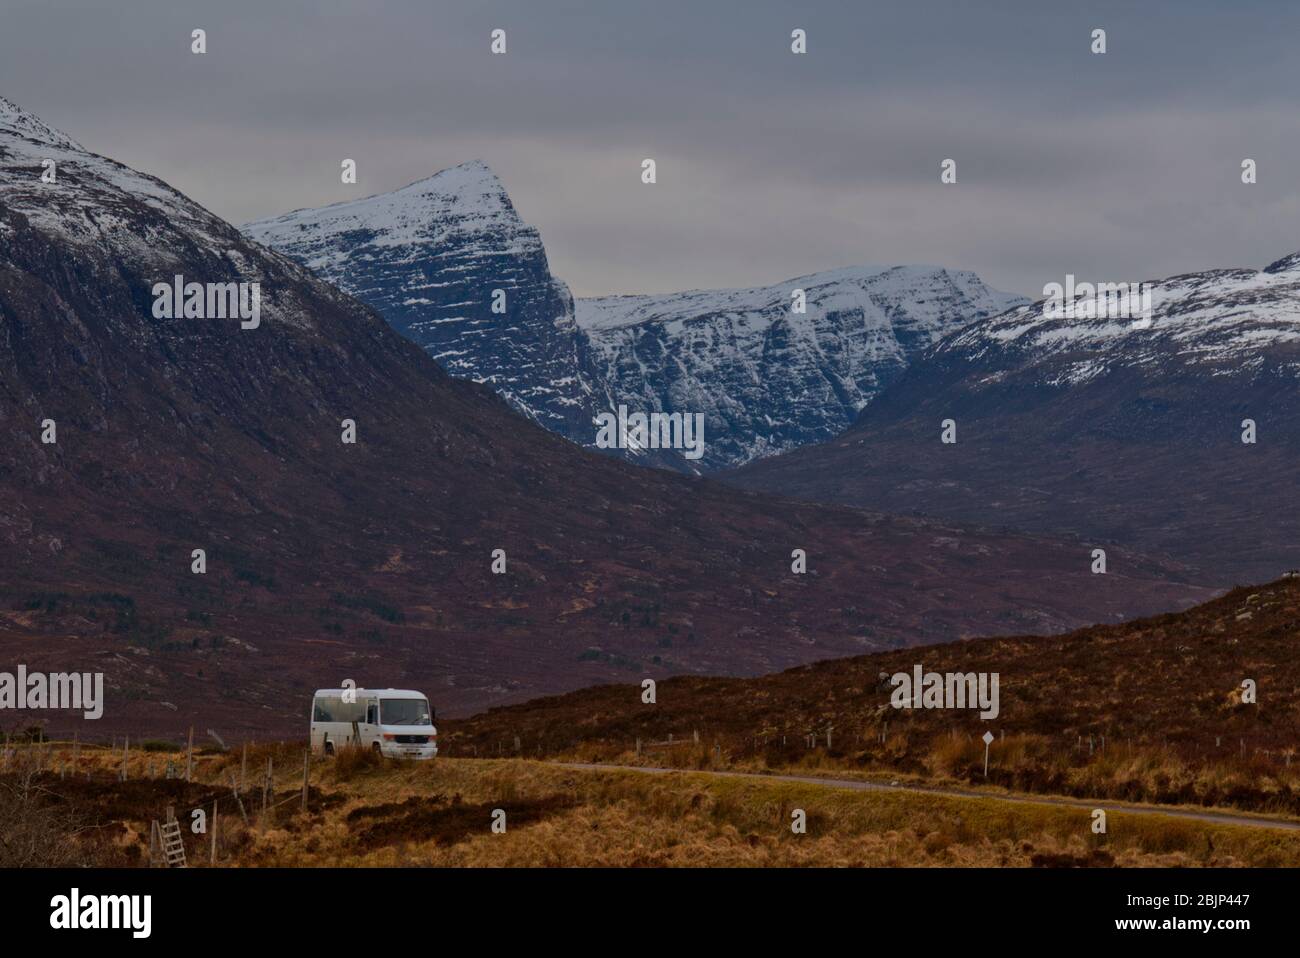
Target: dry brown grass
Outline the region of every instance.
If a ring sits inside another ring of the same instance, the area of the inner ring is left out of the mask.
[[[357,745],[348,744],[338,748],[332,762],[334,776],[339,781],[348,781],[367,771],[378,768],[388,760],[375,750]]]
[[[529,761],[439,761],[417,764],[390,762],[343,772],[326,762],[316,770],[322,797],[304,817],[291,804],[285,814],[245,832],[231,853],[235,864],[269,866],[372,865],[495,866],[802,866],[1292,865],[1300,863],[1300,835],[1112,811],[1107,836],[1092,835],[1088,810],[904,793],[864,793],[800,783],[616,771],[584,772]],[[807,811],[808,834],[792,835],[789,814],[797,807]],[[491,833],[492,810],[506,811],[507,833]]]
[[[1300,863],[1300,835],[1111,812],[1108,836],[1092,835],[1088,810],[905,793],[864,793],[800,783],[616,771],[585,772],[525,761],[439,761],[428,766],[385,768],[347,783],[348,799],[303,830],[284,829],[250,845],[246,862],[267,865],[326,864],[496,866],[727,866],[812,865],[824,866],[1279,865]],[[377,803],[411,803],[435,814],[449,812],[455,799],[476,811],[455,837],[418,829],[376,848],[359,841],[351,812]],[[504,836],[490,833],[490,808],[505,808],[509,826]],[[797,807],[807,811],[808,834],[793,835],[789,815]],[[514,812],[540,804],[546,812],[516,825]]]
[[[1092,835],[1088,810],[906,792],[860,792],[805,783],[716,777],[691,773],[654,774],[625,770],[577,770],[526,760],[313,761],[308,811],[300,809],[302,745],[263,746],[282,767],[270,812],[259,814],[260,793],[254,788],[243,796],[251,821],[244,825],[226,784],[243,763],[240,753],[204,757],[192,783],[156,780],[116,783],[114,756],[102,752],[83,754],[80,773],[59,779],[46,771],[46,786],[63,793],[68,810],[80,808],[78,796],[111,813],[101,818],[95,843],[78,845],[86,852],[109,850],[114,864],[145,864],[149,821],[171,803],[185,822],[190,807],[219,801],[219,864],[242,866],[870,866],[1013,867],[1100,866],[1300,866],[1300,833],[1231,826],[1109,810],[1108,835]],[[192,865],[206,865],[211,838],[186,835]],[[808,834],[792,834],[789,815],[797,807],[807,811]],[[491,832],[493,809],[506,812],[506,834]],[[707,749],[682,746],[682,762],[705,759]],[[950,761],[965,761],[955,744]]]

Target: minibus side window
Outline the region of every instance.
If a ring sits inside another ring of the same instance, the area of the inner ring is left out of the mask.
[[[314,701],[313,722],[330,722],[349,721],[343,714],[343,703],[339,697],[332,697],[321,696]]]
[[[376,702],[369,703],[367,708],[366,723],[369,724],[378,724],[378,707]]]

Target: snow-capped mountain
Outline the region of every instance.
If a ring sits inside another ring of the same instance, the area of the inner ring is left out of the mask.
[[[551,276],[539,233],[521,220],[499,179],[483,162],[474,161],[441,172],[392,192],[248,223],[242,228],[247,236],[294,259],[376,310],[397,330],[423,348],[452,375],[488,384],[525,414],[553,431],[577,439],[594,440],[592,393],[584,377],[583,339],[574,323],[572,298],[566,286]]]
[[[762,288],[584,299],[575,308],[566,286],[551,276],[539,233],[520,219],[498,177],[478,160],[385,194],[254,222],[244,227],[246,234],[301,263],[370,305],[454,375],[488,384],[541,424],[588,448],[597,442],[596,414],[626,406],[629,412],[704,414],[705,456],[690,462],[677,453],[633,448],[619,451],[630,460],[689,471],[710,472],[832,436],[845,428],[880,389],[895,378],[914,354],[960,326],[1025,301],[989,288],[971,273],[927,267],[859,268],[832,271]],[[505,290],[504,312],[492,312],[493,289]],[[794,313],[793,290],[804,289],[806,312]]]
[[[1115,373],[1119,368],[1186,366],[1205,375],[1238,375],[1246,370],[1273,367],[1274,374],[1300,376],[1300,256],[1298,252],[1261,269],[1225,269],[1177,276],[1144,285],[1150,292],[1150,317],[1082,318],[1053,315],[1048,299],[1026,305],[971,327],[939,344],[934,357],[961,356],[963,362],[991,365],[1001,378],[1026,379],[1045,385],[1079,384]]]
[[[970,272],[920,266],[850,268],[819,273],[760,288],[689,292],[660,296],[620,296],[578,300],[577,323],[590,338],[595,378],[608,384],[608,392],[632,409],[704,413],[708,451],[702,463],[705,470],[724,468],[827,439],[843,431],[883,388],[895,380],[915,355],[958,328],[1027,301],[1023,298],[991,289]],[[796,312],[796,291],[802,291],[803,311]]]
[[[739,484],[798,496],[1054,533],[1066,532],[1176,558],[1201,567],[1224,583],[1271,578],[1285,568],[1300,566],[1300,469],[1300,254],[1292,254],[1262,269],[1220,269],[1150,282],[1150,316],[1075,318],[1042,302],[1020,307],[957,331],[918,358],[897,383],[866,408],[854,427],[836,440],[752,465],[731,477]],[[954,419],[957,443],[940,443],[940,422]]]
[[[191,242],[201,241],[215,247],[229,246],[239,233],[157,179],[85,150],[79,143],[8,100],[0,96],[0,168],[4,173],[4,193],[0,195],[0,205],[22,213],[32,227],[44,230],[81,249],[119,250],[146,261],[160,261],[168,256],[157,244],[164,233],[163,220],[185,231]],[[35,176],[25,175],[32,168]]]

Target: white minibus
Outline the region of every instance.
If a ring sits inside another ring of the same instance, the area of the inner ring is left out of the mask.
[[[431,760],[437,753],[437,731],[433,724],[435,714],[424,694],[411,689],[317,689],[313,699],[310,732],[311,747],[314,752],[329,756],[345,746],[361,746],[387,756]]]

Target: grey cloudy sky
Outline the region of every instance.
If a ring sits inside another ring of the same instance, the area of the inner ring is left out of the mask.
[[[1001,2],[704,0],[456,2],[432,0],[0,0],[0,92],[95,150],[159,176],[234,223],[395,188],[471,158],[482,158],[500,174],[522,216],[540,229],[555,273],[581,295],[765,284],[820,270],[856,264],[930,263],[975,270],[996,286],[1034,296],[1053,279],[1138,280],[1217,266],[1261,265],[1300,248],[1300,55],[1300,4],[1288,2]],[[958,161],[958,185],[941,186],[938,165],[947,156]],[[208,54],[192,56],[188,36],[196,26],[208,30]],[[660,182],[647,188],[639,179],[642,158],[655,157]],[[343,157],[358,160],[359,184],[338,182]],[[1108,30],[1108,54],[1088,52],[1093,27]],[[1259,184],[1239,183],[1244,157],[1258,160]],[[508,54],[489,54],[489,32],[507,30]],[[808,31],[808,54],[790,54],[790,30]]]

